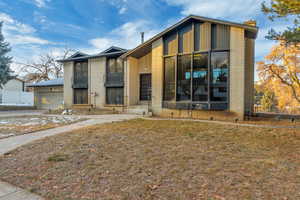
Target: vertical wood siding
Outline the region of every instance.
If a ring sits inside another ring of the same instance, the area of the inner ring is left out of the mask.
[[[195,40],[196,43],[198,43],[200,48],[198,49],[201,51],[205,51],[210,50],[211,46],[211,24],[209,23],[203,23],[199,25],[200,31],[199,30],[200,36],[200,40],[197,41]]]
[[[139,66],[139,72],[142,73],[149,73],[151,72],[152,58],[152,54],[151,52],[149,53],[144,56],[138,59],[140,60],[138,62]]]
[[[166,37],[164,41],[164,55],[173,55],[177,54],[178,50],[178,44],[177,35],[176,33]]]
[[[229,49],[230,45],[230,27],[226,25],[216,24],[218,25],[213,24],[215,25],[212,25],[212,49]]]
[[[189,53],[193,51],[192,46],[193,48],[193,43],[192,45],[193,40],[192,25],[188,25],[179,31],[179,53]]]

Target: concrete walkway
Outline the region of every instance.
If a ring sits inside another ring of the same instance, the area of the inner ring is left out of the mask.
[[[98,124],[108,123],[121,121],[133,119],[140,117],[136,115],[117,114],[119,115],[106,115],[90,116],[91,119],[84,121],[65,126],[32,133],[8,138],[0,140],[0,156],[13,150],[21,146],[36,140],[62,133]],[[6,183],[0,181],[0,200],[42,200],[42,198],[29,192],[16,187]]]
[[[30,193],[22,189],[16,187],[7,183],[1,182],[0,180],[0,200],[44,200],[40,196]]]

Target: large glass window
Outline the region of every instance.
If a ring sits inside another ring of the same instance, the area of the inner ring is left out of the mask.
[[[115,58],[112,58],[108,59],[108,73],[116,73],[120,72],[119,73],[123,72],[123,66],[121,60]]]
[[[74,104],[88,104],[88,90],[86,89],[74,89]]]
[[[228,91],[228,84],[227,86],[228,79],[228,75],[229,57],[228,52],[213,52],[211,55],[211,91],[210,93],[211,101],[227,101]]]
[[[208,54],[206,53],[204,54],[195,54],[193,58],[193,82],[192,86],[193,92],[193,101],[207,101],[208,99]]]
[[[123,88],[106,88],[106,103],[108,104],[115,105],[119,105],[123,104],[123,100],[124,92]]]
[[[182,56],[178,56],[177,76],[177,100],[180,101],[190,100],[191,98],[191,55],[180,55]]]
[[[175,100],[175,65],[175,61],[176,57],[172,56],[174,57],[169,57],[165,58],[164,63],[165,61],[164,68],[164,100],[166,101],[170,101]]]
[[[73,83],[76,88],[87,88],[88,86],[88,63],[86,62],[77,62],[75,63],[74,72],[74,81]]]

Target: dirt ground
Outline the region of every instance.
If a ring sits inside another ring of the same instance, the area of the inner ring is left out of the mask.
[[[50,200],[99,200],[126,200],[186,200],[222,200],[227,199],[231,200],[270,199],[274,200],[293,199],[300,199],[300,131],[295,129],[279,129],[255,128],[182,121],[156,121],[139,119],[123,122],[113,123],[96,126],[90,128],[43,139],[20,148],[10,153],[0,157],[0,179],[39,194]]]
[[[12,117],[0,118],[0,139],[12,136],[30,133],[33,132],[47,129],[65,125],[84,120],[82,118],[74,116],[42,116],[38,115],[36,116],[24,116]]]

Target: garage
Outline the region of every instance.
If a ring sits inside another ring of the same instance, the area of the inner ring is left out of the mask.
[[[27,87],[29,87],[33,88],[34,96],[34,105],[35,105],[37,109],[52,109],[50,110],[58,109],[63,107],[63,80],[62,78],[60,79],[55,79],[47,81],[44,81],[28,85]]]

